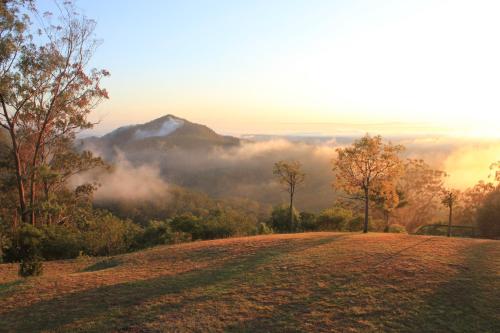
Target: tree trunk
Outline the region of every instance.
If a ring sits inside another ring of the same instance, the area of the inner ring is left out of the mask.
[[[18,193],[19,197],[19,209],[21,216],[22,221],[26,223],[28,222],[28,213],[26,207],[25,188],[22,171],[21,160],[19,154],[19,148],[17,139],[16,134],[15,126],[16,122],[16,115],[14,115],[14,119],[11,120],[8,113],[6,104],[4,100],[3,95],[0,94],[0,100],[2,107],[4,116],[7,123],[7,126],[6,126],[10,136],[12,145],[12,151],[15,163],[15,167],[17,188]]]
[[[294,227],[293,218],[293,201],[294,193],[292,192],[290,196],[290,205],[289,209],[290,219],[290,232],[293,232],[293,225]]]
[[[364,222],[363,233],[367,233],[368,231],[369,210],[369,190],[367,186],[365,189],[365,213]]]
[[[17,190],[19,198],[19,209],[21,216],[22,222],[27,223],[29,220],[29,215],[26,208],[26,203],[24,181],[23,179],[21,163],[18,150],[17,141],[15,135],[11,129],[9,131],[11,138],[12,146],[12,151],[15,163],[16,180]]]
[[[389,230],[390,217],[390,213],[388,211],[384,211],[385,227],[384,232],[388,232]]]
[[[451,237],[452,218],[453,210],[453,205],[450,204],[449,211],[449,217],[448,228],[447,237]]]

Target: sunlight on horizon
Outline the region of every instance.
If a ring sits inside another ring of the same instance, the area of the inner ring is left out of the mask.
[[[112,99],[99,108],[99,116],[103,121],[97,131],[106,131],[121,125],[144,122],[169,113],[204,123],[224,133],[277,132],[308,132],[311,123],[356,123],[362,132],[364,124],[381,124],[380,131],[384,135],[384,123],[404,123],[403,133],[427,133],[420,128],[411,129],[413,123],[428,124],[434,133],[468,137],[500,137],[500,127],[500,61],[500,44],[495,43],[500,26],[497,14],[500,10],[500,2],[486,1],[413,1],[402,2],[382,1],[375,4],[369,1],[291,3],[286,1],[254,2],[250,5],[222,1],[215,6],[200,2],[153,2],[139,8],[128,3],[90,1],[85,3],[86,12],[98,19],[98,34],[105,42],[98,52],[99,63],[108,64],[113,77],[106,83]],[[111,28],[113,22],[134,17],[139,24],[133,27]],[[127,39],[136,36],[140,43],[132,48]],[[304,124],[302,129],[287,128],[284,124]]]

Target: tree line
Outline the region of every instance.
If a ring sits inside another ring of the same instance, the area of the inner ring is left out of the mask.
[[[362,217],[362,232],[367,233],[370,229],[380,231],[396,230],[414,232],[420,227],[436,222],[443,218],[442,208],[446,208],[446,222],[441,222],[446,228],[445,234],[450,237],[455,227],[478,229],[477,235],[492,238],[500,237],[500,213],[498,200],[500,189],[500,162],[493,163],[490,168],[492,173],[490,182],[481,181],[471,188],[461,191],[446,186],[447,172],[433,169],[422,159],[403,159],[402,154],[406,147],[384,142],[381,136],[371,136],[367,134],[349,146],[338,148],[336,157],[333,161],[333,170],[336,179],[332,186],[340,193],[336,205],[338,216],[328,209],[324,211],[318,216],[316,228],[323,229],[328,214],[333,214],[330,218],[336,230],[345,230],[352,231],[352,227],[343,228],[338,221],[345,219],[347,210],[347,216],[357,215],[358,220]],[[304,220],[302,230],[312,229],[314,214],[303,212],[299,214],[294,213],[293,203],[297,188],[306,178],[299,161],[278,161],[274,167],[274,173],[284,188],[290,195],[287,217],[289,221],[286,230],[291,231],[297,229],[298,221]],[[274,218],[274,224],[279,230],[283,230],[283,226],[279,226]],[[279,215],[280,207],[274,211]]]

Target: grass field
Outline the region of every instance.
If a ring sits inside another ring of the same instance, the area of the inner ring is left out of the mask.
[[[153,248],[146,251],[109,258],[94,258],[46,263],[44,277],[21,280],[16,276],[17,266],[8,264],[0,265],[0,332],[14,332],[57,331],[62,332],[88,331],[93,332],[192,332],[226,331],[231,332],[367,332],[372,331],[397,332],[500,332],[500,241],[496,241],[388,234],[307,233],[303,234],[262,236],[199,242]]]

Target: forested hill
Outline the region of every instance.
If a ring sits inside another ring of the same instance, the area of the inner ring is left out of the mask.
[[[137,125],[132,125],[121,127],[99,138],[93,137],[82,140],[83,146],[101,152],[107,157],[114,152],[116,148],[126,153],[141,152],[139,151],[162,152],[170,148],[193,149],[205,149],[213,147],[232,147],[240,144],[240,140],[235,137],[220,135],[205,125],[197,124],[173,115],[167,115],[146,123]]]

